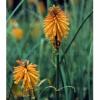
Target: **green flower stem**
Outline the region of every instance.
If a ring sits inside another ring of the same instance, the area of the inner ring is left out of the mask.
[[[56,51],[57,49],[56,54],[56,66],[57,64],[56,69],[56,100],[59,100],[59,90],[58,92],[59,88],[59,83],[60,79],[59,81],[60,75],[59,74],[60,70],[59,61],[59,42],[57,38],[57,34],[55,37],[55,41]]]
[[[29,93],[29,100],[32,100],[32,95],[30,90]]]
[[[56,87],[57,91],[56,92],[56,99],[59,100],[59,90],[58,92],[59,86],[59,74],[60,70],[59,63],[59,49],[57,49],[57,53],[56,57],[57,63],[56,76]]]

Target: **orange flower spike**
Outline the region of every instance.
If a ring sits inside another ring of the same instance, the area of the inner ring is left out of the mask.
[[[39,73],[36,69],[36,65],[34,64],[29,64],[29,61],[23,62],[24,61],[19,61],[18,59],[17,63],[20,65],[16,67],[14,67],[13,77],[14,79],[14,83],[18,85],[21,81],[22,82],[22,86],[25,91],[27,91],[34,88],[38,83],[39,81]]]
[[[64,37],[68,35],[69,29],[69,20],[68,16],[65,15],[64,11],[59,8],[61,7],[55,6],[54,6],[50,8],[48,14],[45,19],[44,22],[44,28],[45,36],[50,39],[51,43],[53,43],[54,47],[55,45],[55,38],[57,38],[57,42],[59,42],[59,46],[61,42]]]

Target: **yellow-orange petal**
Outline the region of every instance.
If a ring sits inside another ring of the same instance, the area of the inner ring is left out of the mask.
[[[66,36],[68,35],[69,27],[69,20],[68,16],[64,13],[64,11],[59,8],[61,7],[55,6],[51,7],[50,8],[48,14],[45,19],[44,22],[44,28],[45,36],[53,43],[54,43],[53,45],[56,46],[54,45],[55,43],[55,41],[55,40],[60,43],[61,43],[62,39]]]

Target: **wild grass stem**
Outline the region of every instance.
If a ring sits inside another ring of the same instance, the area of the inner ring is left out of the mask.
[[[57,49],[57,53],[56,57],[57,63],[56,76],[56,89],[58,90],[59,89],[59,80],[60,82],[59,77],[60,79],[59,74],[60,70],[59,61],[59,49]],[[59,100],[59,91],[58,91],[56,92],[56,96],[57,100]]]
[[[24,1],[25,0],[21,0],[19,4],[17,6],[9,16],[7,20],[7,22],[12,18],[15,13],[22,4]]]
[[[59,93],[58,88],[59,90],[59,86],[60,76],[59,78],[60,74],[59,76],[60,69],[59,62],[59,41],[57,39],[57,35],[55,38],[56,51],[57,55],[56,53],[56,64],[57,62],[56,66],[57,64],[56,71],[56,91],[57,89],[56,94],[56,100],[59,100]]]

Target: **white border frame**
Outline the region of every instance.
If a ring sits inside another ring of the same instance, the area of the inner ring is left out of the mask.
[[[0,100],[6,100],[6,0],[1,0],[0,3]]]

